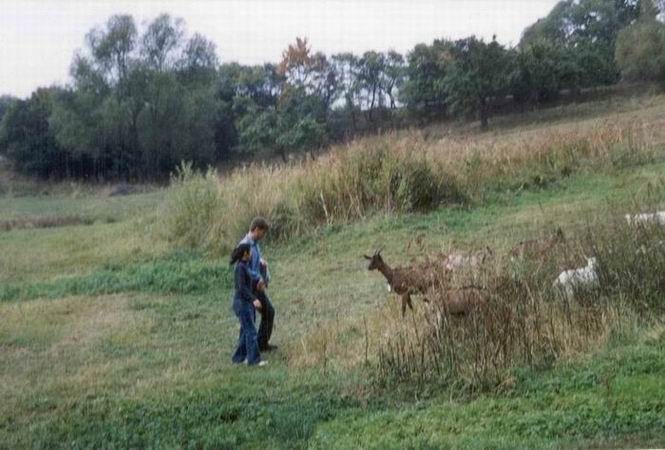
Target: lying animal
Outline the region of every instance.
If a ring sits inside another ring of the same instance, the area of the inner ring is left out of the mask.
[[[444,312],[453,315],[467,315],[475,309],[485,307],[489,301],[489,296],[487,291],[473,287],[465,287],[467,288],[453,289],[444,292],[441,299]]]
[[[636,215],[626,214],[625,218],[629,225],[633,225],[655,223],[661,225],[665,225],[665,210],[664,212],[648,213],[634,214]]]
[[[574,291],[576,287],[591,286],[598,284],[597,263],[597,259],[595,257],[587,259],[587,266],[583,268],[568,270],[561,272],[557,279],[553,282],[553,287],[564,292],[568,299],[572,299],[574,295]]]
[[[453,272],[467,269],[469,270],[476,271],[484,264],[490,260],[494,255],[493,251],[488,246],[485,249],[474,252],[467,252],[455,251],[447,255],[443,261],[443,267],[448,271]]]
[[[526,258],[535,259],[540,261],[544,261],[549,256],[551,252],[556,246],[565,242],[566,238],[561,228],[558,228],[552,236],[548,238],[522,241],[510,250],[510,257],[513,262]]]

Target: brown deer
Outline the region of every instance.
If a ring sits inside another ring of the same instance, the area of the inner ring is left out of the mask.
[[[381,255],[381,250],[377,250],[372,257],[364,255],[364,258],[370,261],[368,271],[377,270],[383,274],[387,281],[392,291],[401,296],[401,307],[402,315],[404,317],[407,305],[413,311],[411,296],[420,294],[425,296],[434,284],[434,276],[412,268],[391,268],[383,259]],[[429,302],[428,297],[423,297],[424,302]]]
[[[442,308],[442,312],[448,314],[458,316],[463,316],[467,315],[476,309],[485,307],[490,299],[487,291],[476,287],[464,287],[464,288],[445,290],[440,297]]]
[[[522,241],[510,250],[511,261],[517,261],[526,258],[531,258],[540,261],[545,261],[553,249],[558,245],[564,243],[566,239],[562,229],[559,227],[553,235],[548,238]]]

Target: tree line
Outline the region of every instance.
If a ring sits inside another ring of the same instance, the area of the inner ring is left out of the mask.
[[[283,52],[281,62],[254,66],[220,62],[214,43],[198,33],[188,37],[183,20],[162,14],[140,30],[130,15],[116,15],[86,35],[84,49],[73,55],[70,85],[39,88],[26,100],[0,96],[0,152],[21,172],[42,177],[65,178],[156,180],[164,178],[183,160],[202,167],[236,159],[280,157],[286,160],[291,153],[315,150],[356,135],[438,117],[478,118],[487,128],[494,103],[507,99],[519,105],[540,104],[553,100],[565,89],[575,94],[584,88],[613,84],[622,78],[665,82],[665,26],[657,18],[663,5],[649,0],[561,0],[548,15],[525,30],[518,45],[510,49],[494,39],[488,42],[474,37],[456,40],[436,39],[430,44],[418,44],[408,53],[368,51],[360,55],[345,52],[329,56],[312,50],[306,39],[298,39]]]

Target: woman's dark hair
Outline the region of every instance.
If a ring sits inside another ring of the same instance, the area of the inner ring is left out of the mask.
[[[251,251],[251,247],[250,244],[246,243],[241,243],[243,244],[240,244],[232,251],[230,260],[229,264],[232,265],[241,259],[244,254]]]

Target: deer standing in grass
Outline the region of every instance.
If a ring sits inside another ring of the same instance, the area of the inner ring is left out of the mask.
[[[413,311],[411,296],[420,294],[425,295],[433,285],[433,277],[429,277],[422,271],[411,268],[392,268],[382,260],[381,250],[377,250],[372,257],[364,255],[365,259],[370,260],[368,271],[377,270],[383,274],[387,281],[392,291],[399,295],[401,299],[401,309],[402,315],[404,317],[407,305]],[[427,303],[429,300],[424,296],[423,301]]]

